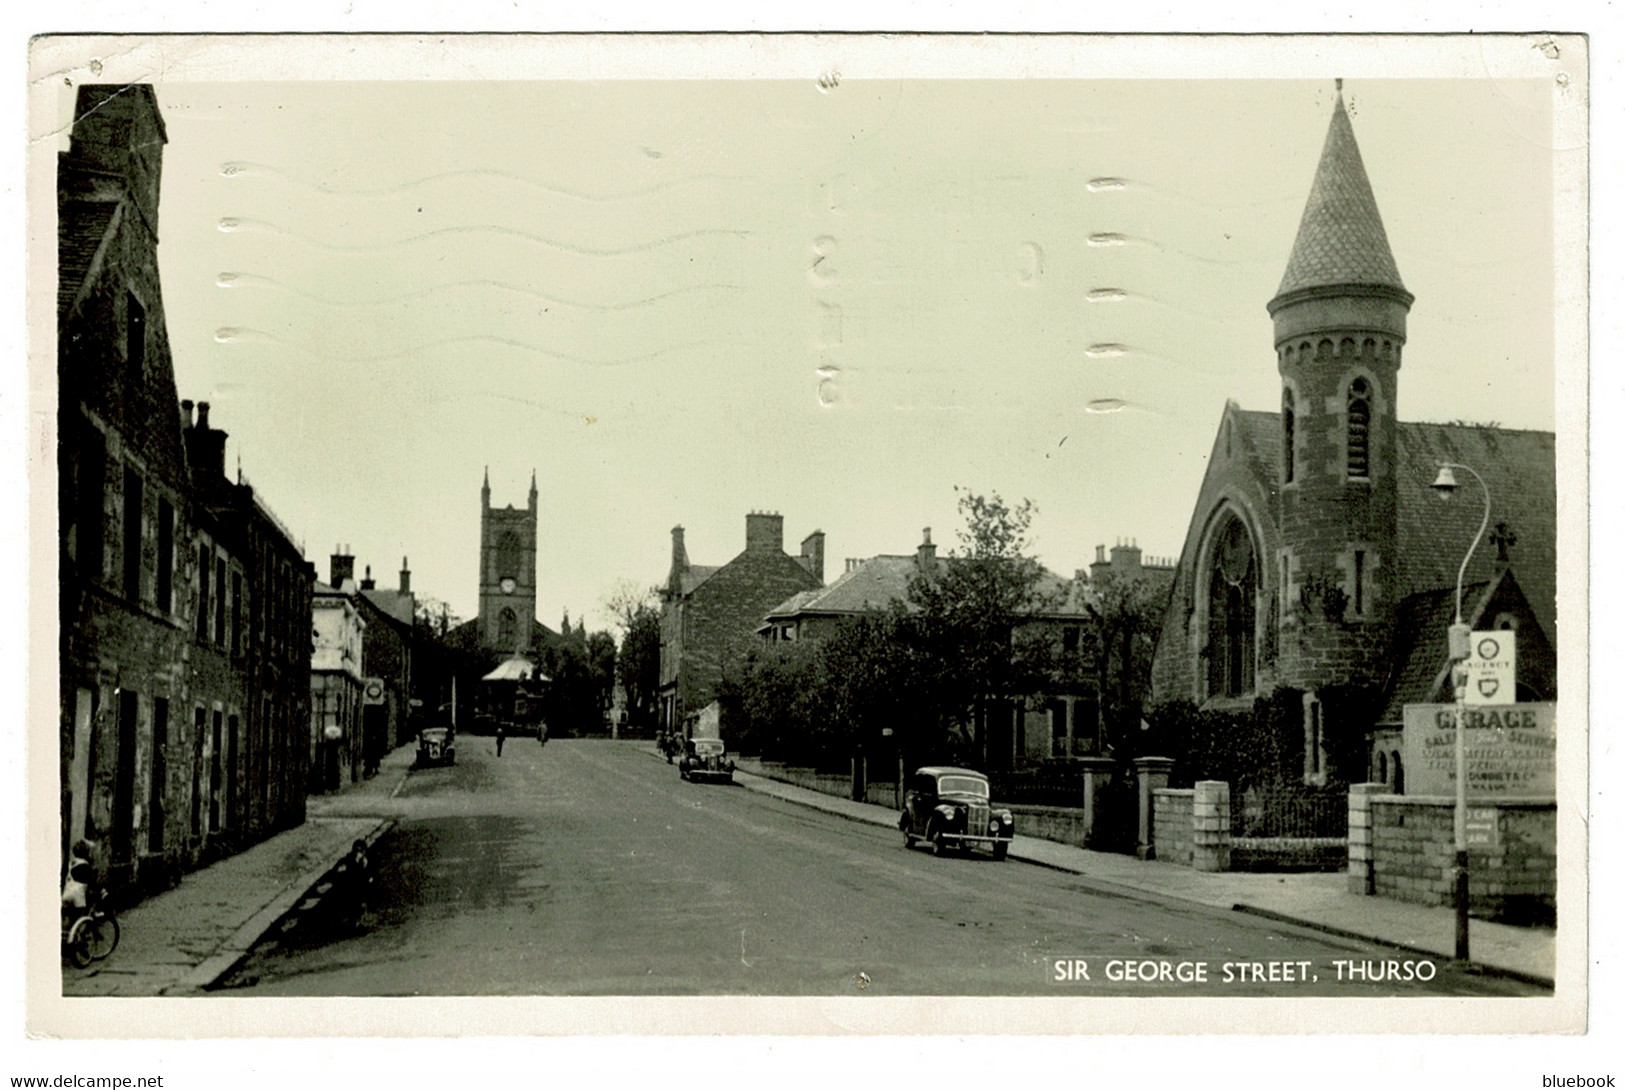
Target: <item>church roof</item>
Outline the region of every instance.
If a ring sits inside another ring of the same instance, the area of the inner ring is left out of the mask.
[[[1404,291],[1340,90],[1323,149],[1291,255],[1276,297],[1308,288],[1351,285],[1381,286]]]
[[[1464,576],[1468,583],[1490,581],[1497,571],[1499,548],[1489,537],[1497,525],[1504,522],[1517,538],[1508,548],[1510,563],[1516,568],[1522,592],[1549,641],[1556,647],[1556,587],[1557,571],[1555,435],[1549,432],[1513,430],[1481,425],[1402,422],[1398,425],[1397,527],[1400,595],[1440,588],[1454,589],[1458,570],[1483,516],[1483,494],[1468,474],[1458,474],[1461,485],[1450,502],[1443,502],[1431,486],[1441,461],[1468,465],[1482,476],[1490,493],[1490,530],[1478,546]]]

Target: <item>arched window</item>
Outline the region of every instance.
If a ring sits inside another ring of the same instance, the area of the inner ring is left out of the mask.
[[[1378,752],[1377,782],[1388,783],[1388,761],[1386,753]]]
[[[1282,414],[1283,483],[1293,483],[1295,474],[1295,399],[1293,391],[1286,387],[1283,391]]]
[[[1349,386],[1347,406],[1347,475],[1351,478],[1369,478],[1369,466],[1370,387],[1364,378],[1356,378]]]
[[[1254,683],[1254,640],[1256,615],[1257,571],[1251,540],[1240,520],[1232,517],[1217,537],[1211,561],[1211,574],[1208,592],[1208,694],[1220,696],[1240,696],[1252,690]]]
[[[521,567],[523,550],[519,536],[511,531],[503,533],[499,538],[496,547],[497,579],[508,577],[518,578],[521,574]]]
[[[504,650],[515,650],[517,643],[517,616],[512,608],[504,608],[499,614],[497,639],[498,647]]]

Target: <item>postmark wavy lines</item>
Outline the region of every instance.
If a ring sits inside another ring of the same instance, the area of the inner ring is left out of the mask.
[[[438,183],[465,178],[510,182],[544,192],[589,203],[608,204],[639,199],[675,189],[712,182],[743,183],[745,178],[715,173],[689,175],[637,189],[614,193],[593,193],[494,169],[461,169],[426,175],[387,186],[374,188],[325,185],[266,164],[236,159],[222,164],[219,171],[221,177],[236,179],[261,175],[270,176],[320,194],[345,197],[374,197],[405,193]]]
[[[648,353],[625,357],[593,358],[550,349],[529,341],[490,334],[468,334],[418,342],[395,350],[369,354],[345,353],[316,349],[292,339],[251,327],[220,327],[215,332],[212,340],[221,345],[248,344],[273,344],[295,350],[313,358],[335,363],[368,364],[419,356],[435,350],[458,345],[485,344],[516,349],[531,354],[593,368],[616,368],[650,362],[665,356],[701,348],[726,347],[749,347],[748,342],[715,338],[701,339],[663,347]]]
[[[683,286],[640,299],[601,303],[565,298],[519,285],[492,279],[469,279],[443,282],[418,290],[370,299],[351,300],[330,298],[301,289],[274,277],[251,273],[222,272],[216,277],[216,286],[234,290],[238,285],[264,284],[323,306],[338,308],[362,308],[383,307],[427,298],[461,289],[492,290],[517,294],[559,306],[595,311],[628,311],[643,308],[675,297],[711,291],[738,294],[746,290],[744,285],[719,282],[706,282]]]
[[[673,234],[619,248],[598,248],[581,246],[495,224],[475,224],[435,229],[399,239],[378,243],[347,245],[327,242],[264,220],[236,217],[222,217],[216,226],[220,232],[230,234],[246,231],[260,231],[285,237],[316,249],[338,254],[366,254],[411,247],[439,238],[463,235],[495,235],[516,238],[563,252],[594,257],[615,257],[647,252],[697,238],[712,237],[749,238],[752,232],[743,229],[703,228]]]

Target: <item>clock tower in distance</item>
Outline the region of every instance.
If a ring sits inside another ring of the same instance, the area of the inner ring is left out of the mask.
[[[481,490],[481,529],[479,595],[479,631],[481,646],[505,655],[529,650],[535,623],[538,496],[534,469],[526,509],[491,507],[489,473],[487,468]]]

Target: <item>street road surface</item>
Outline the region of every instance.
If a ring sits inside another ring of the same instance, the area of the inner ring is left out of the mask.
[[[1100,886],[1081,876],[987,856],[936,858],[924,849],[904,850],[901,833],[801,807],[736,786],[685,784],[674,767],[627,741],[509,739],[499,759],[492,739],[464,735],[455,767],[415,770],[393,798],[359,796],[337,804],[399,819],[372,851],[375,887],[359,923],[316,917],[279,943],[262,945],[224,984],[253,996],[594,995],[937,995],[1280,996],[1549,995],[1512,980],[1464,974],[1438,959],[1430,982],[1349,980],[1351,962],[1373,972],[1417,956],[1237,913]],[[1066,958],[1066,981],[1056,981],[1055,958]]]

